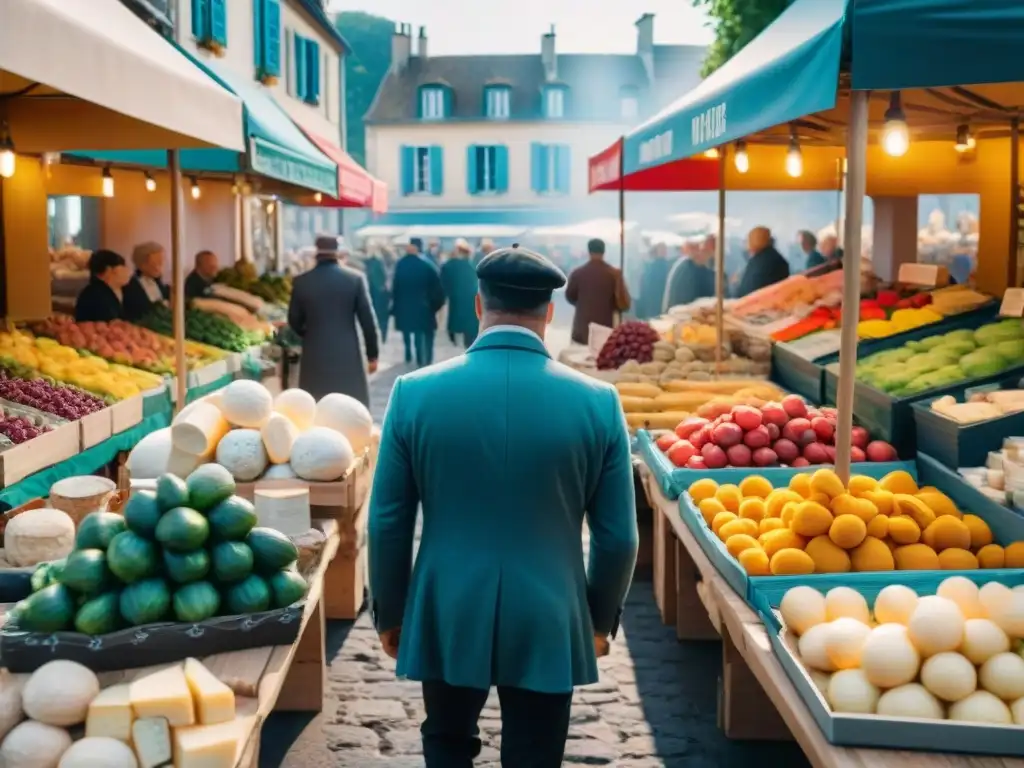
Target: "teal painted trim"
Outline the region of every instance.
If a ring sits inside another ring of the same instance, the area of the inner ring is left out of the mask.
[[[186,395],[186,405],[198,399],[221,389],[225,387],[235,379],[235,373],[228,373],[221,377],[204,385],[187,390]]]
[[[303,155],[278,144],[253,136],[250,140],[249,164],[253,171],[283,181],[334,196],[338,194],[338,179],[336,166],[327,167],[316,163]]]
[[[477,184],[477,153],[478,147],[474,145],[467,146],[467,192],[472,195],[476,195],[479,191]]]

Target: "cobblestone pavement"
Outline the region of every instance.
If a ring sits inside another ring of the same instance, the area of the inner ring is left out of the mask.
[[[576,691],[564,765],[605,765],[626,768],[745,768],[756,763],[799,768],[808,765],[797,747],[791,744],[741,743],[727,741],[716,725],[717,681],[722,662],[719,643],[677,643],[673,629],[663,626],[655,608],[650,582],[636,582],[626,605],[622,628],[609,657],[600,660],[601,682]],[[356,622],[328,622],[328,687],[323,712],[317,715],[282,713],[273,715],[264,727],[260,768],[420,768],[423,764],[418,727],[424,716],[419,684],[395,679],[393,663],[381,651],[368,616],[364,613]],[[494,692],[479,721],[485,746],[476,765],[494,768],[499,765],[500,713]],[[375,376],[370,388],[375,417],[381,418],[393,380],[406,369],[390,339],[386,354],[394,355],[394,365]],[[436,350],[439,361],[459,352],[444,341]]]

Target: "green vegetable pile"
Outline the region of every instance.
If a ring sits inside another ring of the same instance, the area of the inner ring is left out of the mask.
[[[250,347],[263,342],[265,338],[262,333],[245,331],[223,316],[190,308],[185,312],[185,334],[186,338],[233,352],[243,352]],[[170,309],[163,305],[157,305],[137,323],[155,332],[173,337],[173,317]]]
[[[155,491],[134,491],[122,514],[95,512],[81,520],[74,550],[65,559],[39,565],[32,576],[33,594],[13,607],[9,621],[16,629],[37,632],[73,630],[89,635],[100,635],[124,628],[166,621],[195,623],[217,616],[243,615],[291,605],[305,596],[308,585],[296,568],[297,548],[289,538],[274,529],[255,527],[257,519],[253,505],[234,494],[235,484],[227,470],[216,464],[203,464],[184,481],[173,475],[160,476]]]
[[[239,289],[272,303],[287,305],[290,300],[292,289],[292,283],[290,277],[268,274],[257,276],[255,266],[248,262],[240,261],[231,267],[221,270],[216,277],[216,282],[221,283],[233,288]]]

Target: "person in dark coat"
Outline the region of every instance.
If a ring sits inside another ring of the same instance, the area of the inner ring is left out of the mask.
[[[480,241],[478,249],[474,254],[472,260],[472,264],[475,269],[483,258],[494,251],[494,244],[492,240],[488,238],[484,238]]]
[[[132,260],[135,267],[135,273],[124,289],[124,318],[130,322],[134,322],[145,316],[154,306],[167,303],[171,292],[162,279],[165,260],[165,253],[162,245],[154,242],[148,242],[136,246],[133,251]]]
[[[390,319],[389,313],[390,301],[387,268],[378,250],[374,249],[368,252],[364,260],[364,266],[372,303],[381,337],[381,344],[386,343]]]
[[[756,227],[748,234],[748,250],[751,256],[748,261],[736,293],[737,299],[787,278],[790,272],[788,263],[775,247],[770,230],[765,227]]]
[[[636,303],[636,314],[639,319],[647,319],[659,316],[664,310],[662,305],[669,273],[672,266],[667,257],[667,247],[662,243],[657,243],[650,251],[649,257],[643,266],[640,282],[640,290],[638,299]]]
[[[683,256],[672,265],[665,282],[663,306],[666,311],[671,307],[688,304],[699,299],[715,296],[715,284],[714,259],[716,247],[716,237],[710,234],[701,245],[694,243],[685,243],[683,250]]]
[[[211,289],[219,270],[219,262],[215,253],[209,250],[201,250],[195,256],[193,269],[186,278],[184,286],[184,292],[186,301],[196,298],[207,297],[211,295]]]
[[[329,393],[345,393],[370,407],[368,373],[376,372],[379,349],[378,333],[365,277],[359,272],[339,262],[340,251],[338,237],[321,236],[316,239],[316,264],[313,269],[295,278],[288,313],[289,326],[303,340],[298,385],[318,400]],[[361,328],[366,360],[364,365],[356,323]]]
[[[448,301],[447,331],[455,344],[456,336],[462,336],[463,346],[468,349],[475,341],[479,328],[479,321],[476,314],[475,305],[478,283],[475,270],[470,260],[472,249],[466,240],[460,239],[456,243],[452,255],[441,267],[441,282]]]
[[[123,290],[129,281],[130,274],[124,258],[113,251],[103,249],[92,252],[88,264],[90,279],[77,298],[75,306],[75,322],[108,322],[118,319],[124,319]]]
[[[566,290],[566,300],[575,307],[572,329],[572,341],[582,344],[588,343],[590,323],[594,323],[607,327],[614,327],[616,314],[629,310],[631,299],[620,270],[606,263],[604,259],[605,245],[603,240],[595,238],[588,242],[589,261],[571,272]]]
[[[807,259],[803,270],[809,270],[826,263],[826,258],[817,250],[817,239],[815,235],[809,231],[803,229],[798,236],[801,249]]]
[[[391,313],[395,321],[395,327],[403,336],[406,363],[412,363],[414,352],[417,368],[433,363],[434,339],[437,327],[437,314],[444,305],[446,301],[439,270],[420,252],[420,242],[414,239],[396,243],[405,246],[406,252],[395,266],[392,282]]]

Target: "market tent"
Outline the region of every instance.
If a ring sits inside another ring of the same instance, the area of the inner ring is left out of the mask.
[[[669,166],[661,165],[627,174],[622,174],[622,151],[623,141],[621,137],[609,147],[588,159],[589,192],[604,191],[670,191],[674,190],[707,191],[718,189],[719,175],[718,161],[713,159],[683,159]]]
[[[607,218],[601,218],[582,222],[574,225],[558,226],[549,226],[534,228],[530,233],[533,237],[572,238],[600,238],[606,240],[618,240],[621,233],[629,232],[636,228],[636,222],[627,221],[621,224],[619,219]]]
[[[307,137],[329,158],[336,163],[338,170],[338,193],[324,198],[317,204],[324,207],[353,208],[370,208],[373,213],[385,213],[387,209],[387,187],[385,183],[375,178],[364,169],[343,149],[336,144],[310,130],[302,128]]]
[[[216,146],[238,151],[244,149],[241,132],[241,105],[184,56],[181,52],[150,29],[117,0],[21,0],[3,3],[0,26],[0,93],[5,94],[4,115],[19,153],[67,150],[80,145],[85,134],[93,148],[128,147],[147,148]]]
[[[411,226],[403,234],[410,237],[441,239],[462,238],[470,239],[483,238],[512,238],[520,236],[526,232],[526,227],[495,224],[469,224],[465,225],[429,225]]]

